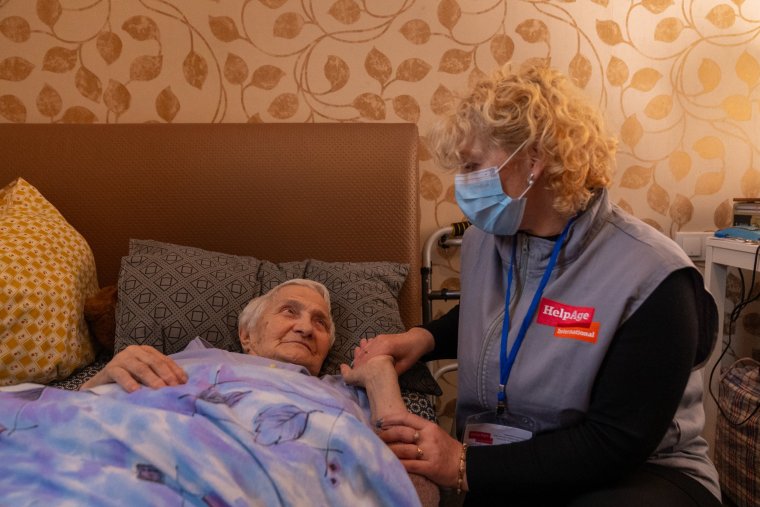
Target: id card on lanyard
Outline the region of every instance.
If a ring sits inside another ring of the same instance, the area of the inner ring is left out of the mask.
[[[528,310],[524,318],[511,349],[507,352],[507,341],[510,325],[509,305],[511,296],[511,287],[514,270],[514,262],[517,250],[516,246],[517,242],[513,240],[505,298],[504,322],[502,328],[500,354],[500,383],[497,395],[497,409],[469,416],[466,421],[463,442],[472,446],[506,444],[531,439],[537,428],[534,420],[526,415],[515,413],[509,410],[506,394],[506,386],[518,352],[534,316],[538,305],[556,262],[560,251],[575,217],[568,221],[554,246],[550,259]]]

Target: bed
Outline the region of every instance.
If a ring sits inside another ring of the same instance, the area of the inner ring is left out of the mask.
[[[0,126],[0,188],[16,185],[0,201],[7,215],[0,214],[0,300],[0,383],[5,386],[34,384],[35,388],[23,390],[0,413],[32,412],[29,403],[48,398],[52,404],[97,371],[112,354],[132,343],[151,344],[166,353],[179,352],[197,335],[223,353],[235,352],[234,316],[244,302],[287,278],[306,277],[325,283],[331,292],[338,339],[322,371],[334,374],[360,338],[400,330],[420,322],[420,262],[416,126],[409,124],[268,124],[4,125]],[[400,379],[408,408],[432,419],[429,397],[438,390],[423,364]],[[154,464],[137,471],[144,483],[168,485],[198,504],[224,505],[224,499],[201,494],[166,469]],[[381,460],[362,473],[345,470],[345,475],[366,480],[344,480],[352,494],[360,491],[382,504],[399,491],[371,492],[372,477],[399,464]],[[238,389],[211,397],[224,407],[245,405]],[[0,446],[11,431],[21,434],[19,419],[0,421]],[[206,394],[219,385],[218,378],[235,372],[204,372]],[[38,309],[21,319],[20,301],[26,299],[26,309],[42,301]],[[329,459],[320,476],[322,481],[335,471]],[[74,287],[64,290],[54,288],[61,278]],[[165,400],[145,400],[144,405],[165,404]],[[339,503],[350,497],[327,497]],[[199,396],[179,393],[182,400]],[[423,497],[424,505],[438,500]]]

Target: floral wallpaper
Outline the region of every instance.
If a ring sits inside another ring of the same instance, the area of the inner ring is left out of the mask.
[[[707,230],[729,225],[733,196],[760,196],[759,134],[760,78],[760,2],[753,0],[41,0],[0,0],[0,121],[82,123],[185,122],[416,122],[421,131],[420,170],[423,240],[432,231],[462,217],[453,197],[453,175],[436,168],[424,146],[424,132],[473,82],[506,62],[546,61],[567,72],[598,106],[621,141],[617,172],[611,192],[613,200],[664,233]],[[436,261],[437,286],[458,287],[456,254],[442,251]]]

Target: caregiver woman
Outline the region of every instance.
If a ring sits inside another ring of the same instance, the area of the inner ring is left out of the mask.
[[[715,342],[717,311],[697,269],[669,238],[611,204],[606,188],[611,181],[615,142],[605,134],[599,114],[580,98],[566,77],[548,68],[526,67],[514,73],[504,68],[491,79],[480,82],[453,114],[430,135],[437,160],[445,167],[459,169],[454,185],[459,206],[473,224],[463,236],[461,267],[461,298],[459,306],[440,319],[398,335],[381,335],[367,344],[368,355],[392,354],[401,372],[418,359],[458,358],[457,431],[464,445],[433,424],[408,413],[383,418],[381,435],[411,472],[425,475],[440,485],[468,492],[465,501],[472,505],[553,505],[668,506],[721,505],[717,474],[700,434],[704,425],[702,368]]]

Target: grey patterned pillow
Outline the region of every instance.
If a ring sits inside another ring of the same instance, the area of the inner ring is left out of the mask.
[[[132,344],[149,345],[166,354],[179,352],[196,336],[200,336],[216,347],[237,352],[241,351],[237,335],[237,317],[242,308],[254,297],[287,279],[287,269],[250,257],[242,257],[147,240],[130,240],[129,255],[122,259],[118,285],[119,296],[116,311],[115,353]]]
[[[149,240],[130,240],[129,255],[123,258],[118,284],[118,302],[116,312],[115,353],[132,344],[147,344],[168,355],[181,350],[196,336],[200,336],[216,347],[232,351],[240,351],[237,333],[237,316],[248,301],[290,278],[308,278],[323,283],[331,293],[333,319],[336,327],[336,341],[323,366],[322,374],[337,374],[341,363],[350,363],[353,350],[361,338],[403,331],[397,300],[399,292],[408,272],[408,266],[389,262],[355,263],[335,263],[312,260],[276,264],[251,257],[237,256]],[[440,389],[425,366],[420,364],[399,378],[402,387],[428,394],[440,393]]]

